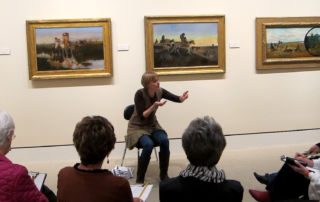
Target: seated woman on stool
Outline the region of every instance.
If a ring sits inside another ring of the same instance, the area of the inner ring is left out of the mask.
[[[167,135],[158,122],[155,114],[158,108],[164,105],[167,101],[161,101],[162,98],[175,102],[184,102],[188,97],[188,91],[185,92],[180,96],[175,95],[160,87],[159,78],[157,74],[153,72],[147,72],[142,75],[141,84],[145,87],[136,91],[134,100],[135,106],[134,111],[129,121],[126,140],[128,149],[132,149],[136,146],[143,148],[141,155],[138,160],[138,165],[136,183],[144,183],[145,174],[149,164],[150,158],[154,145],[159,145],[160,147],[159,157],[160,161],[160,181],[164,180],[168,178],[167,172],[168,170],[170,153],[169,148],[169,141]]]

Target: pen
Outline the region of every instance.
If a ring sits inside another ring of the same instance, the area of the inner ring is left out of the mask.
[[[146,189],[148,185],[148,183],[141,185],[144,187],[142,191],[139,196],[140,199]]]
[[[310,153],[306,152],[304,152],[303,155],[303,157],[308,157],[312,156],[316,154],[315,152]]]
[[[30,175],[33,180],[39,175],[39,172],[30,172]]]

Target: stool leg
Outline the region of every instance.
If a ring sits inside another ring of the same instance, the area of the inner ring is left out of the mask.
[[[121,163],[121,166],[123,166],[125,156],[127,147],[126,148],[126,143],[124,149],[124,150]]]
[[[159,162],[158,154],[157,151],[156,147],[154,147],[154,151],[156,158],[157,162]]]

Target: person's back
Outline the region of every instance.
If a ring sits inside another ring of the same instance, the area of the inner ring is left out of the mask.
[[[231,180],[226,180],[220,183],[206,182],[197,179],[193,177],[189,177],[185,178],[180,176],[173,178],[171,178],[160,183],[159,192],[160,190],[160,202],[172,202],[176,201],[191,202],[199,201],[204,202],[241,202],[243,195],[243,188],[239,181]]]
[[[0,179],[1,177],[0,184],[0,202],[27,201],[33,202],[40,201],[48,201],[46,197],[37,189],[34,183],[29,176],[26,168],[18,164],[14,164],[2,154],[0,154]]]
[[[110,202],[126,202],[141,201],[139,198],[133,199],[132,194],[128,180],[124,178],[115,176],[108,170],[102,168],[104,159],[107,158],[114,147],[116,140],[112,124],[105,118],[101,116],[86,116],[77,124],[73,134],[73,141],[80,158],[81,162],[74,165],[74,167],[66,167],[60,170],[58,177],[58,184],[57,197],[59,202]]]
[[[15,137],[15,126],[14,122],[12,118],[7,112],[0,110],[0,201],[3,202],[45,202],[49,200],[38,190],[33,181],[29,175],[27,170],[24,166],[17,164],[12,163],[5,155],[11,150],[11,145],[12,141]]]
[[[92,171],[82,170],[78,168],[79,163],[72,167],[68,167],[61,169],[58,175],[58,191],[59,201],[63,202],[66,201],[75,201],[106,202],[104,201],[113,202],[121,202],[132,201],[132,196],[130,188],[128,181],[124,178],[115,176],[109,171],[105,169],[95,170]]]
[[[220,125],[211,117],[207,116],[201,118],[197,118],[192,121],[182,135],[182,146],[190,163],[185,169],[180,172],[179,176],[167,180],[161,183],[159,189],[160,202],[182,201],[187,202],[201,201],[202,202],[241,202],[243,197],[243,188],[239,181],[226,179],[225,172],[222,170],[217,168],[216,166],[226,145],[226,141]]]

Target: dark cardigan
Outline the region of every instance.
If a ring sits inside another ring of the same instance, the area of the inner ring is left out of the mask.
[[[160,182],[159,190],[160,202],[175,202],[179,201],[188,202],[193,202],[197,201],[206,202],[241,202],[243,197],[243,188],[239,181],[231,180],[225,180],[224,182],[220,183],[207,182],[201,181],[193,177],[188,177],[184,178],[180,176]]]

